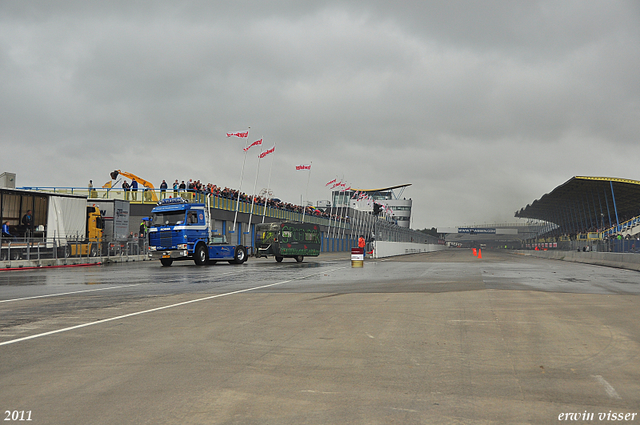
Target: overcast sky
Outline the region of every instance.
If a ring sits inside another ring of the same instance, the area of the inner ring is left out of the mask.
[[[250,142],[263,137],[265,149],[276,144],[276,153],[261,162],[257,192],[268,185],[269,168],[273,160],[271,187],[275,196],[297,204],[306,191],[308,172],[295,171],[295,165],[313,163],[307,197],[313,202],[330,198],[324,184],[338,176],[354,188],[374,188],[411,183],[402,196],[413,199],[412,229],[513,221],[514,212],[576,175],[640,178],[640,3],[636,1],[359,1],[80,1],[0,1],[0,145],[3,171],[17,172],[17,186],[85,186],[90,178],[100,187],[114,169],[129,171],[153,182],[195,179],[238,189],[240,182],[244,142],[224,134],[250,128]],[[253,192],[258,152],[254,147],[248,156],[242,191]]]

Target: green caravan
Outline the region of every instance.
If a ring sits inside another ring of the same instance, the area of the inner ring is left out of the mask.
[[[320,229],[318,225],[294,222],[279,222],[277,223],[264,223],[256,225],[256,237],[255,241],[256,251],[256,257],[263,257],[274,256],[276,261],[280,262],[285,258],[293,258],[298,262],[302,262],[305,256],[310,256],[314,257],[320,255],[321,243]]]

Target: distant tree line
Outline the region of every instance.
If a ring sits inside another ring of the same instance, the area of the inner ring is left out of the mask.
[[[438,233],[436,228],[434,227],[430,228],[432,229],[426,229],[428,228],[418,230],[418,231],[434,237],[438,237]]]

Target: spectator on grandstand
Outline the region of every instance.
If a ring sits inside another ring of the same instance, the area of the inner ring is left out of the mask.
[[[125,199],[128,200],[129,200],[129,191],[130,187],[129,183],[125,180],[122,184],[122,187],[125,193]]]
[[[162,199],[164,199],[166,196],[166,191],[168,186],[165,180],[163,179],[162,183],[160,184],[161,198]]]
[[[132,178],[131,188],[132,194],[132,198],[135,202],[137,199],[137,197],[138,183],[135,178]]]

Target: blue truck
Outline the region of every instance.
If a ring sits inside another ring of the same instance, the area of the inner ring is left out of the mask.
[[[217,235],[213,233],[209,208],[203,203],[189,203],[181,198],[168,198],[160,201],[157,206],[152,209],[152,217],[149,232],[149,254],[152,259],[160,259],[162,266],[172,266],[173,261],[193,259],[196,265],[214,264],[220,260],[225,260],[232,264],[243,264],[247,259],[247,248],[242,245],[232,245],[226,242],[226,235]]]

